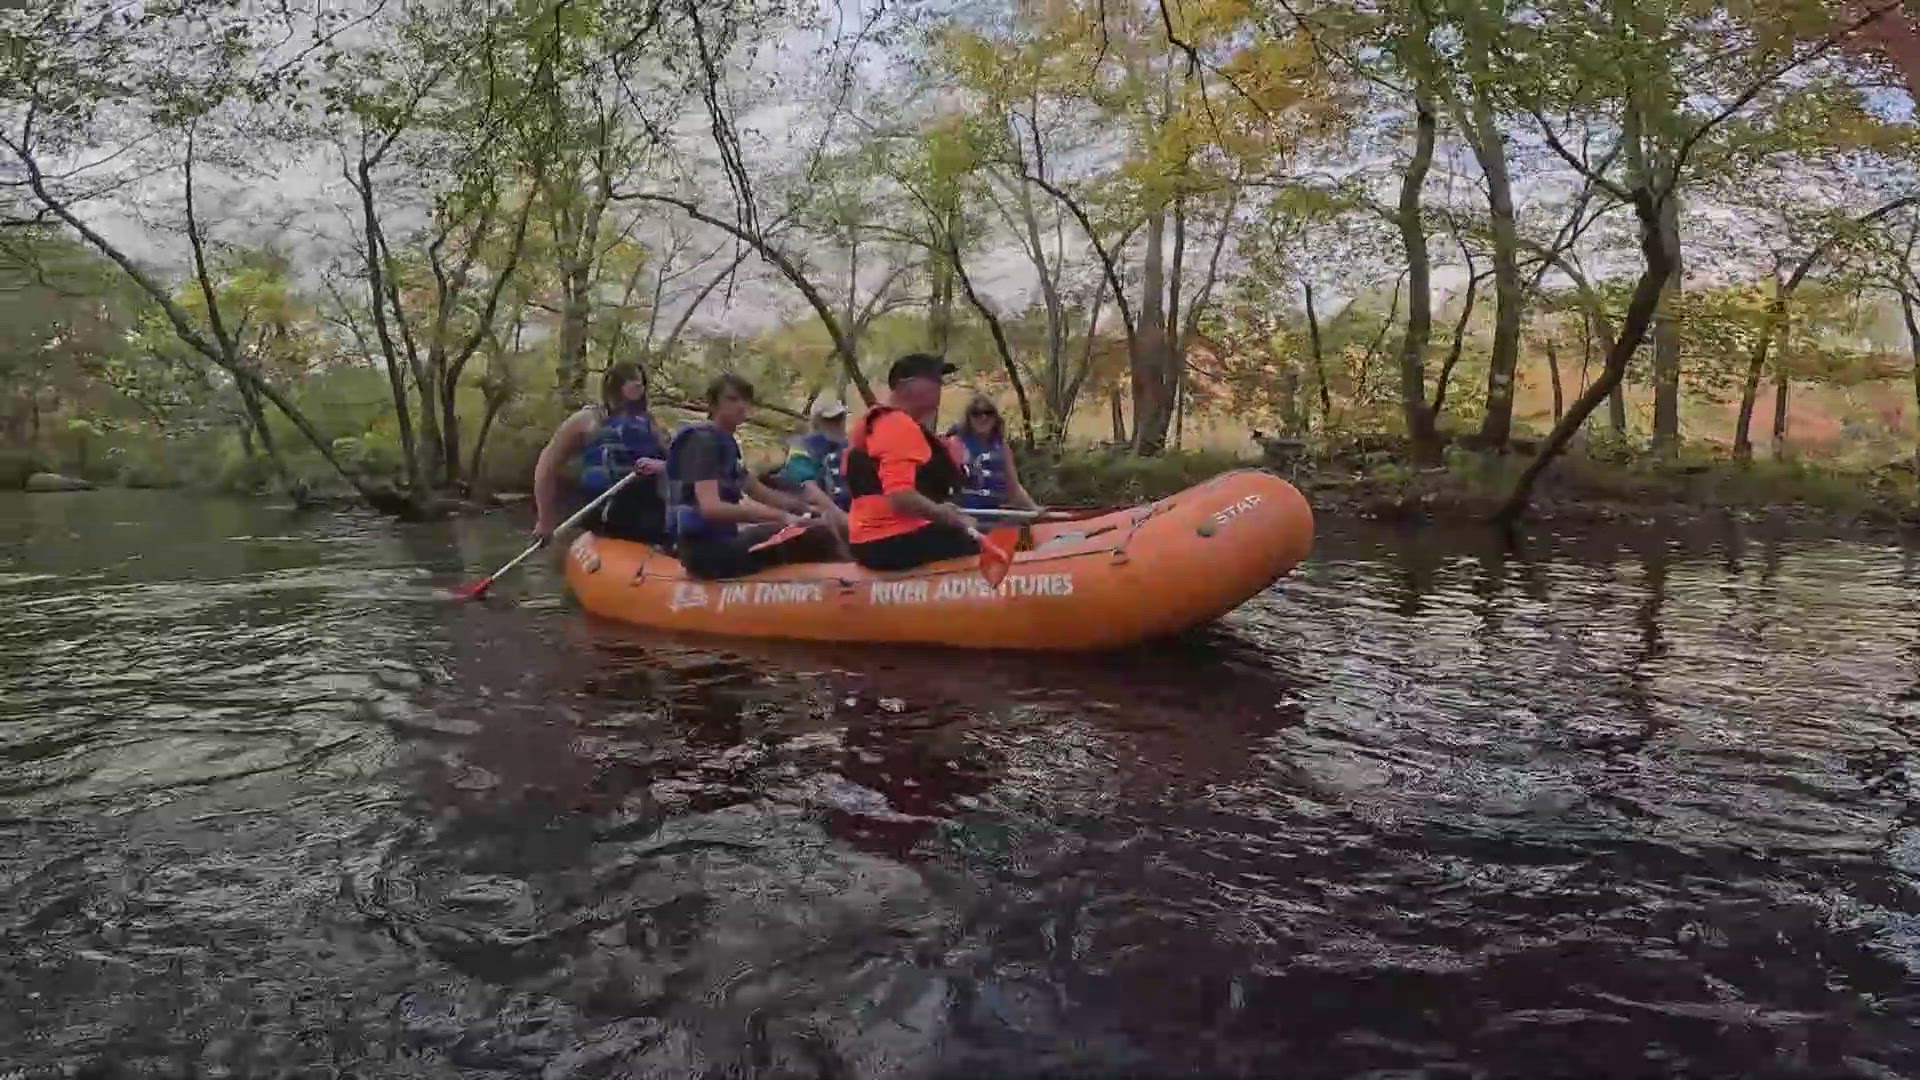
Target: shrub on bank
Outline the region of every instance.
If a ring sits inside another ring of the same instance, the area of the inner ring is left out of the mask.
[[[336,457],[349,469],[357,474],[396,482],[404,473],[404,456],[399,441],[393,434],[383,431],[371,431],[361,436],[346,436],[334,440],[331,448]]]
[[[31,448],[0,448],[0,490],[20,490],[24,488],[28,476],[36,472],[48,471],[46,463],[38,451]]]
[[[1562,509],[1589,508],[1607,512],[1638,512],[1657,508],[1756,511],[1797,507],[1839,517],[1897,519],[1920,513],[1920,486],[1905,463],[1873,468],[1840,468],[1829,463],[1764,459],[1743,464],[1708,448],[1690,447],[1671,461],[1646,454],[1622,455],[1610,444],[1574,449],[1554,462],[1535,489],[1540,505]],[[1412,469],[1400,458],[1319,463],[1299,474],[1299,481],[1317,507],[1348,504],[1363,513],[1483,517],[1499,506],[1531,459],[1531,455],[1488,453],[1449,447],[1441,469]]]
[[[151,457],[129,457],[120,462],[112,481],[119,486],[132,489],[159,489],[185,486],[187,482],[178,463],[161,456]]]
[[[558,423],[539,425],[500,418],[488,435],[486,451],[479,474],[472,479],[476,486],[487,491],[531,491],[533,471],[539,455]]]
[[[209,455],[202,474],[204,486],[223,494],[242,495],[254,495],[271,489],[274,479],[273,471],[268,460],[260,454],[247,455],[236,437],[222,441]]]
[[[1251,466],[1258,463],[1220,451],[1169,451],[1155,457],[1139,457],[1118,449],[1076,449],[1027,451],[1015,448],[1022,481],[1034,498],[1044,505],[1091,505],[1130,504],[1164,497],[1231,469]]]

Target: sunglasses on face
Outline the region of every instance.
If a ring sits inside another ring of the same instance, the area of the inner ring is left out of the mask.
[[[969,415],[975,417],[997,417],[997,412],[990,409],[977,409],[969,411]]]

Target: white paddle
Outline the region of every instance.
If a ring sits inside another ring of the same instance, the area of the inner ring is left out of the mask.
[[[638,473],[630,472],[565,521],[550,534],[536,540],[517,556],[492,573],[471,586],[460,586],[451,590],[457,595],[465,598],[476,599],[482,598],[498,578],[504,575],[549,543],[552,536],[576,525],[637,477]]]

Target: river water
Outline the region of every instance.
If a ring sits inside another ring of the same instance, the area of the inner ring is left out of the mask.
[[[506,515],[428,526],[160,493],[0,496],[0,1076],[729,1077],[1915,1076],[1920,1064],[1920,554],[1895,547],[1708,527],[1681,534],[1630,528],[1507,545],[1479,532],[1401,532],[1326,520],[1312,561],[1212,629],[1120,656],[1060,658],[677,641],[586,619],[543,564],[478,605],[443,595],[517,550],[521,524]]]

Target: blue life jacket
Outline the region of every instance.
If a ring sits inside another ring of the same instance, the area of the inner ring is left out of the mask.
[[[957,432],[967,456],[960,496],[960,506],[964,509],[999,509],[1005,501],[1009,484],[1007,461],[1009,450],[1003,440],[979,436],[965,426]]]
[[[846,445],[820,432],[810,432],[795,439],[793,444],[819,464],[819,475],[815,478],[824,492],[843,510],[849,507],[851,498],[842,469],[843,458]]]
[[[675,434],[665,460],[671,500],[670,525],[678,540],[723,540],[732,538],[738,531],[737,523],[706,522],[700,511],[694,483],[683,479],[682,452],[690,434],[704,429],[719,434],[722,448],[722,461],[719,482],[719,495],[722,501],[732,504],[742,501],[748,474],[735,436],[709,422],[700,422],[683,427]]]
[[[619,412],[607,415],[591,435],[582,453],[580,483],[581,492],[590,499],[599,495],[632,470],[636,461],[642,458],[664,458],[664,452],[651,418],[644,413]],[[638,481],[623,492],[638,485]]]

